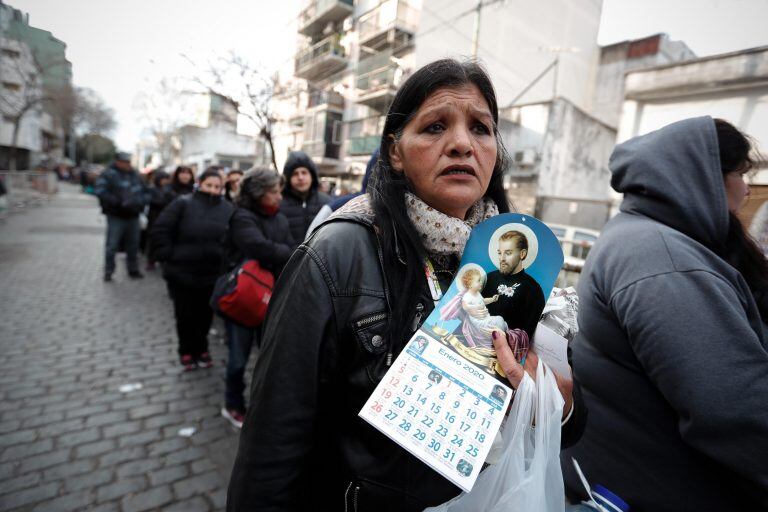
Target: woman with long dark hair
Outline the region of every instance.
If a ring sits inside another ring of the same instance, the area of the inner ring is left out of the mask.
[[[277,284],[262,331],[262,345],[253,380],[252,393],[229,489],[228,510],[368,510],[413,511],[444,502],[460,493],[460,489],[358,417],[358,413],[405,344],[435,306],[423,270],[426,256],[434,263],[441,284],[446,290],[454,277],[472,226],[509,208],[501,181],[507,160],[498,132],[498,109],[491,81],[479,65],[442,59],[415,72],[400,88],[389,110],[381,140],[380,157],[366,194],[350,201],[319,228],[294,252]],[[500,362],[514,387],[518,385],[530,363],[520,367],[502,336],[494,342]],[[564,443],[573,442],[583,425],[583,415],[566,382],[561,392],[572,415],[563,431]],[[433,244],[425,234],[444,233]],[[439,217],[439,227],[421,219]]]
[[[682,121],[617,146],[610,160],[613,189],[624,194],[620,214],[611,220],[589,254],[579,285],[579,333],[572,347],[576,382],[580,384],[591,418],[581,442],[563,455],[563,468],[573,468],[569,458],[575,457],[590,480],[598,482],[623,498],[635,510],[768,510],[768,412],[768,342],[766,297],[768,270],[765,257],[746,234],[737,216],[749,192],[744,176],[753,166],[750,140],[724,120],[701,117]],[[566,474],[566,487],[576,496],[583,488],[572,470]]]
[[[217,170],[207,170],[201,174],[199,189],[192,194],[180,196],[164,209],[155,223],[150,235],[154,255],[162,264],[163,272],[174,307],[179,345],[178,350],[181,364],[186,371],[201,367],[208,368],[212,366],[207,337],[213,318],[213,312],[209,304],[214,285],[224,265],[227,229],[234,207],[222,198],[223,180]]]

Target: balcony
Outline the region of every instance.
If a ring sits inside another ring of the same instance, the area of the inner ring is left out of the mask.
[[[318,109],[320,110],[308,110],[305,117],[303,143],[302,150],[315,159],[318,163],[322,163],[326,159],[338,159],[342,140],[341,133],[343,126],[342,120],[343,116],[342,112],[337,112],[330,110]]]
[[[356,120],[349,123],[349,134],[347,152],[350,155],[364,155],[371,154],[380,144],[386,116],[376,116],[367,118]]]
[[[352,14],[353,10],[353,0],[312,0],[308,6],[299,14],[299,33],[308,36],[320,33],[329,22],[340,21]]]
[[[321,79],[341,70],[345,68],[348,62],[345,50],[339,43],[340,38],[338,34],[333,35],[320,41],[309,47],[302,50],[297,54],[295,64],[295,76],[311,81]]]
[[[302,146],[302,151],[306,153],[309,156],[315,159],[339,159],[340,145],[321,141],[311,141],[309,142],[305,142]]]
[[[419,11],[410,6],[407,2],[400,0],[389,0],[384,2],[371,12],[360,18],[358,22],[359,42],[361,46],[375,50],[382,50],[386,48],[390,48],[397,52],[411,45],[418,26]]]
[[[299,52],[296,56],[296,62],[295,75],[300,78],[311,81],[321,79],[340,71],[347,66],[348,59],[344,47],[339,44],[339,38],[338,34],[334,34]]]
[[[340,94],[334,91],[322,90],[314,90],[309,93],[307,108],[318,108],[333,109],[343,111],[344,105],[344,97]]]
[[[399,86],[406,74],[405,70],[393,62],[391,52],[384,52],[360,61],[356,81],[358,92],[357,102],[365,105],[380,112],[385,112],[393,100]]]

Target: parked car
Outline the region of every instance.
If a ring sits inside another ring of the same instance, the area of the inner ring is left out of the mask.
[[[564,263],[560,273],[556,282],[556,286],[560,287],[575,286],[578,280],[586,258],[600,233],[599,231],[575,226],[556,224],[547,224],[558,239],[562,248],[564,255]]]

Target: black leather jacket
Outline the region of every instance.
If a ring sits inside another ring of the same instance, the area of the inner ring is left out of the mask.
[[[416,511],[439,504],[459,494],[459,489],[357,416],[359,411],[389,368],[386,362],[397,356],[397,348],[372,341],[377,334],[385,339],[391,302],[383,270],[382,250],[370,217],[346,212],[328,221],[295,251],[278,280],[263,329],[262,348],[254,373],[250,403],[229,488],[227,511],[342,510]],[[434,307],[425,281],[412,289],[423,297],[423,309],[413,311],[413,330]],[[563,433],[564,438],[579,438],[583,429],[578,406]]]

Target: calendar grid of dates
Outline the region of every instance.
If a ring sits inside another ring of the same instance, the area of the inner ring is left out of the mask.
[[[510,400],[511,390],[491,375],[482,371],[445,345],[419,331],[401,353],[360,412],[361,417],[465,491],[470,491],[479,473],[498,430]]]

